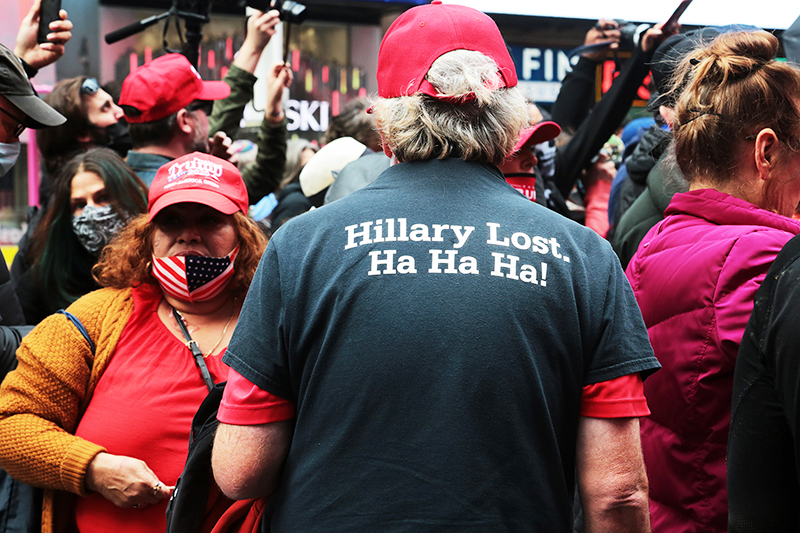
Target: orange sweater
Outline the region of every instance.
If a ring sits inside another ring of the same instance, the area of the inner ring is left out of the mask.
[[[80,319],[97,346],[95,357],[91,353],[88,343],[76,328],[64,315],[58,314],[48,317],[26,336],[17,352],[18,367],[7,376],[0,388],[0,466],[16,479],[46,489],[42,517],[42,533],[63,532],[69,518],[71,505],[67,493],[86,495],[84,480],[88,465],[103,448],[73,435],[78,423],[92,396],[94,389],[114,352],[116,345],[133,309],[131,289],[102,289],[85,295],[67,309]]]

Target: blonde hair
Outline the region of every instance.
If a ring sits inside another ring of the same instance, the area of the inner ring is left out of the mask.
[[[431,66],[426,78],[443,96],[455,99],[474,94],[476,98],[460,105],[440,100],[424,94],[376,100],[375,107],[376,122],[384,142],[400,161],[415,161],[435,158],[458,157],[466,161],[500,164],[513,149],[521,129],[527,126],[528,115],[524,98],[516,88],[499,87],[501,79],[495,61],[479,52],[466,50],[456,50],[442,55]]]
[[[800,148],[796,135],[800,129],[800,71],[796,68],[773,59],[778,49],[778,39],[765,31],[748,32],[744,31],[720,35],[707,45],[689,54],[680,64],[675,74],[673,91],[682,91],[675,107],[674,132],[676,161],[688,182],[701,177],[717,184],[725,183],[734,173],[744,144],[765,128],[773,129],[776,135],[791,152]]]

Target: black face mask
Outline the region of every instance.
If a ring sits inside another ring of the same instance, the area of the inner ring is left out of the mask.
[[[94,143],[97,146],[101,146],[109,148],[113,150],[123,158],[127,156],[127,152],[132,148],[132,141],[127,127],[127,123],[122,119],[116,123],[104,128],[96,128],[93,133]]]

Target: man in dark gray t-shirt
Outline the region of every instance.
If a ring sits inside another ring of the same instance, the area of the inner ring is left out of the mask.
[[[386,152],[398,161],[369,185],[336,202],[288,221],[273,237],[257,271],[224,361],[232,368],[220,411],[212,466],[221,490],[235,499],[271,495],[264,531],[571,531],[574,488],[580,489],[588,530],[648,531],[647,482],[642,462],[637,417],[648,413],[640,379],[658,368],[635,300],[611,247],[596,234],[525,198],[506,183],[497,166],[513,149],[527,117],[510,57],[494,23],[484,14],[463,6],[434,4],[408,10],[387,30],[378,59],[379,96],[374,109]]]

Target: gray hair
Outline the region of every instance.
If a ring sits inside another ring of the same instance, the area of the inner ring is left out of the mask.
[[[331,117],[329,126],[323,140],[323,144],[327,144],[339,138],[350,137],[373,149],[380,146],[380,138],[376,129],[375,118],[366,112],[370,104],[365,98],[356,98],[345,105],[337,116]]]
[[[466,50],[455,50],[439,57],[430,68],[426,78],[443,96],[456,99],[474,93],[475,99],[461,105],[445,102],[424,94],[376,100],[374,114],[384,142],[400,161],[426,160],[433,158],[458,157],[466,161],[500,164],[513,149],[521,129],[527,126],[528,116],[524,96],[515,88],[498,87],[501,80],[496,63],[490,58],[479,52]]]
[[[298,138],[287,141],[286,156],[286,167],[279,189],[283,189],[287,185],[292,182],[297,180],[302,169],[301,162],[301,157],[304,150],[309,149],[316,153],[320,149],[315,145],[306,139]]]
[[[319,148],[306,139],[297,138],[295,139],[291,139],[287,142],[286,157],[286,169],[284,177],[297,173],[298,169],[301,165],[301,156],[305,149],[309,149],[316,153]]]

